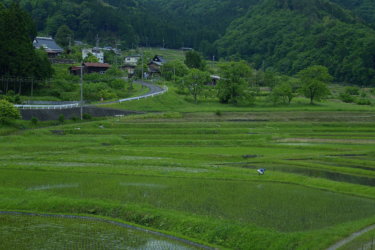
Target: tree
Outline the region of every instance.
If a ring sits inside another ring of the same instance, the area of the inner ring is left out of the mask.
[[[205,66],[205,62],[202,57],[202,55],[198,52],[193,50],[191,51],[186,52],[185,57],[185,63],[189,68],[193,68],[197,69],[204,70],[206,65]]]
[[[280,102],[290,104],[294,96],[294,94],[292,86],[290,82],[284,82],[280,84],[275,86],[272,91],[270,97],[274,104],[276,104]]]
[[[176,80],[175,77],[183,77],[190,72],[189,71],[189,70],[185,64],[180,61],[176,61],[169,61],[162,65],[161,69],[162,77],[169,81],[174,80]]]
[[[18,3],[14,3],[6,8],[0,5],[0,37],[3,39],[0,39],[0,75],[21,78],[28,78],[30,77],[42,80],[48,78],[52,75],[52,69],[50,63],[46,57],[34,49],[32,43],[36,33],[35,26],[30,16],[24,11],[20,7]],[[18,85],[13,88],[14,91],[18,93],[21,91],[31,87],[32,81],[20,81]]]
[[[329,73],[327,68],[323,66],[317,65],[315,66],[311,66],[307,68],[300,71],[296,76],[302,81],[302,86],[301,90],[305,97],[310,98],[310,104],[314,104],[314,100],[318,101],[326,96],[330,93],[327,84],[331,82],[333,78]]]
[[[225,103],[231,103],[235,104],[238,103],[239,99],[244,99],[240,96],[245,94],[250,87],[248,81],[250,76],[253,71],[251,67],[244,61],[238,62],[227,62],[219,64],[219,72],[222,79],[219,81],[218,88],[219,88],[218,95],[220,102]]]
[[[12,120],[21,118],[19,110],[12,104],[9,102],[5,100],[0,100],[0,124],[5,124]]]
[[[191,69],[188,75],[184,77],[184,86],[188,89],[190,94],[193,96],[195,104],[196,102],[197,104],[197,98],[202,92],[204,88],[206,83],[210,82],[210,77],[209,73],[195,69]]]
[[[73,42],[73,31],[66,25],[61,25],[58,29],[56,33],[55,39],[58,44],[63,47],[66,48],[68,47],[70,42]]]
[[[86,56],[88,57],[85,57],[83,61],[86,62],[96,63],[99,62],[99,59],[95,56],[92,54],[90,53]]]

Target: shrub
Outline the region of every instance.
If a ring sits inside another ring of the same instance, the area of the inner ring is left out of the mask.
[[[215,113],[215,115],[220,116],[222,115],[222,112],[220,110],[216,110]]]
[[[0,99],[3,99],[11,103],[13,103],[17,104],[21,103],[21,99],[19,94],[14,94],[16,93],[12,90],[9,90],[7,94],[0,97]]]
[[[12,104],[9,102],[5,100],[0,100],[0,124],[7,124],[13,120],[15,119],[19,119],[21,118],[19,110]]]
[[[371,105],[371,101],[367,99],[363,98],[359,99],[356,101],[356,104],[361,105]]]
[[[349,86],[351,87],[346,87],[345,89],[345,93],[349,95],[359,95],[360,88],[355,86]]]
[[[354,97],[346,92],[342,93],[341,93],[339,97],[341,98],[339,99],[346,103],[353,103],[355,101]]]
[[[35,117],[33,117],[31,118],[31,122],[33,125],[37,125],[38,121],[39,120]]]
[[[60,123],[64,123],[65,119],[65,116],[62,114],[61,114],[58,119],[58,120]]]
[[[113,88],[114,89],[121,90],[119,89],[124,89],[125,85],[125,81],[121,79],[114,79],[108,82],[109,87]]]
[[[83,119],[87,120],[91,120],[92,119],[92,115],[87,113],[84,113],[83,115]]]
[[[70,119],[74,122],[76,122],[80,119],[78,117],[74,116]]]

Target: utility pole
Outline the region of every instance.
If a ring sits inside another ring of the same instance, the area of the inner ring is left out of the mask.
[[[141,59],[141,68],[142,76],[141,77],[143,83],[144,77],[144,57],[143,59],[144,55],[143,50],[142,48]]]
[[[68,48],[70,52],[71,51],[71,47],[72,41],[71,42],[72,38],[70,34],[68,37],[69,43],[68,47],[69,46]]]
[[[83,62],[81,63],[80,78],[80,119],[83,120]]]
[[[31,99],[33,99],[33,86],[34,80],[35,79],[31,78]]]
[[[174,63],[173,65],[174,79],[174,83],[176,83],[176,66]]]
[[[99,48],[99,44],[100,38],[99,40],[99,36],[97,33],[96,40],[96,47]]]
[[[122,45],[121,44],[117,39],[115,42],[115,63],[117,68],[118,64],[118,54],[117,56],[118,50],[118,45]]]

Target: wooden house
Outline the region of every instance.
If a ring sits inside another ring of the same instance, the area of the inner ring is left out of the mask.
[[[166,64],[166,60],[161,56],[156,55],[151,61],[152,62],[148,63],[148,67],[150,75],[160,74],[161,73],[160,71],[161,67],[165,62]]]
[[[51,37],[36,37],[34,41],[33,40],[33,45],[36,49],[40,49],[40,48],[44,49],[47,53],[49,58],[54,58],[58,56],[64,52],[64,50],[58,45],[56,43]]]
[[[81,66],[73,66],[69,68],[70,73],[74,75],[80,75],[81,73],[81,67],[82,69],[82,73],[85,74],[96,73],[103,74],[111,67],[109,64],[105,63],[83,63],[83,65]]]

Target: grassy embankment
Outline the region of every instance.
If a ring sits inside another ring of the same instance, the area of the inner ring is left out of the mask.
[[[83,214],[93,214],[115,218],[230,248],[273,249],[308,248],[321,249],[350,233],[374,222],[375,194],[373,187],[375,176],[375,152],[372,147],[375,143],[374,113],[369,110],[360,112],[353,107],[353,112],[328,112],[321,106],[310,107],[318,111],[278,112],[239,113],[235,112],[211,113],[177,113],[153,114],[66,125],[52,128],[27,130],[0,137],[1,150],[0,205],[1,210],[29,210],[43,212]],[[144,102],[168,100],[155,98],[126,104],[139,106]],[[256,168],[266,167],[266,176],[257,176]]]

